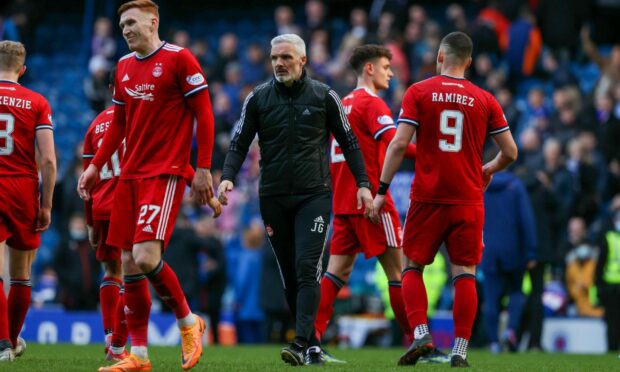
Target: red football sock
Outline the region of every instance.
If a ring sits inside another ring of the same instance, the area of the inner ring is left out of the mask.
[[[116,311],[119,299],[119,293],[122,283],[120,279],[106,276],[102,280],[100,287],[100,302],[104,332],[107,334],[112,332],[115,323]]]
[[[127,343],[128,333],[126,317],[124,312],[125,302],[125,297],[122,289],[119,294],[119,299],[117,305],[115,319],[111,341],[111,345],[118,347],[123,346]]]
[[[470,339],[472,329],[476,314],[477,306],[477,296],[475,276],[471,274],[462,274],[455,277],[453,280],[455,291],[453,309],[453,315],[455,331],[455,337],[462,338],[466,340]]]
[[[408,342],[413,342],[413,333],[407,318],[407,314],[403,300],[402,290],[402,286],[400,281],[389,281],[388,286],[390,303],[395,316],[400,325],[403,332],[407,338]]]
[[[13,345],[17,345],[17,339],[22,328],[29,306],[31,298],[31,289],[32,285],[30,279],[11,279],[10,290],[8,298],[8,304],[9,337]]]
[[[321,281],[321,289],[320,302],[315,322],[315,328],[316,336],[320,341],[325,331],[333,313],[333,307],[337,294],[345,283],[345,282],[336,276],[328,272],[327,271]]]
[[[4,283],[1,277],[0,280],[0,340],[9,340],[8,319],[8,311],[7,300],[4,291]]]
[[[183,318],[189,315],[191,311],[190,310],[180,284],[176,275],[169,265],[162,260],[152,272],[146,274],[147,277],[160,297],[168,306],[174,312],[177,319]]]
[[[409,267],[404,270],[402,278],[402,294],[407,314],[407,318],[411,329],[412,329],[421,324],[427,324],[427,319],[428,301],[425,286],[423,280],[422,273],[416,269]]]
[[[127,275],[124,277],[125,289],[124,297],[127,326],[132,346],[147,346],[148,332],[148,326],[151,303],[151,298],[148,286],[148,282],[143,274],[136,274],[134,275]]]

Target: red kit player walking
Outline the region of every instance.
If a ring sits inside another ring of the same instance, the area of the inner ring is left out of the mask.
[[[493,174],[503,169],[517,158],[517,149],[500,106],[493,96],[464,79],[465,71],[470,65],[473,46],[470,37],[461,32],[453,32],[442,38],[437,58],[437,68],[440,75],[417,83],[408,88],[403,99],[397,134],[388,148],[378,193],[374,201],[377,212],[386,202],[386,193],[390,183],[402,160],[403,155],[414,134],[417,138],[416,174],[411,191],[411,203],[405,224],[403,247],[406,260],[403,276],[403,295],[410,325],[414,328],[414,341],[409,349],[399,360],[400,365],[415,364],[421,356],[427,355],[433,348],[433,342],[429,332],[426,318],[428,303],[422,275],[425,265],[431,264],[441,244],[445,243],[450,258],[455,292],[453,311],[455,331],[455,341],[450,364],[455,367],[467,366],[466,355],[477,306],[475,279],[476,266],[480,263],[483,248],[482,233],[484,218],[483,193]],[[482,166],[482,150],[487,133],[501,149],[495,159]],[[373,220],[380,221],[376,211]]]
[[[210,170],[213,141],[213,118],[206,80],[196,59],[189,50],[161,41],[158,34],[159,14],[157,5],[150,0],[134,0],[119,6],[120,26],[124,37],[133,52],[121,58],[117,65],[114,94],[115,113],[100,148],[78,183],[78,192],[86,200],[100,172],[125,137],[126,145],[121,176],[116,188],[109,229],[114,232],[108,238],[107,243],[124,249],[121,255],[125,289],[125,311],[131,344],[131,355],[111,367],[101,367],[99,371],[148,371],[152,369],[147,352],[147,330],[151,303],[147,279],[160,297],[175,313],[180,331],[182,348],[181,363],[184,370],[194,367],[202,354],[202,335],[204,331],[204,321],[190,310],[175,273],[162,259],[162,254],[172,233],[185,188],[184,176],[188,173],[190,150],[195,120],[198,149],[198,164],[190,189],[202,205],[207,203],[219,213],[219,204],[213,196]]]
[[[39,233],[47,229],[51,220],[52,198],[56,174],[56,162],[53,138],[53,129],[50,106],[44,97],[18,84],[18,80],[26,70],[24,63],[26,51],[21,43],[3,40],[0,44],[0,271],[4,268],[5,246],[9,245],[9,258],[10,290],[7,301],[4,293],[2,279],[0,279],[0,361],[10,361],[24,352],[26,343],[19,336],[30,303],[31,293],[31,266],[40,243]],[[39,176],[37,170],[38,163],[42,181],[41,200],[39,190]],[[35,145],[40,155],[35,159]]]
[[[120,165],[124,151],[124,145],[121,145],[108,161],[104,164],[99,173],[99,179],[91,191],[91,199],[85,203],[86,217],[90,243],[96,250],[96,256],[98,261],[102,262],[105,272],[100,287],[100,300],[107,355],[105,359],[119,361],[126,357],[125,344],[127,340],[127,334],[122,291],[121,248],[106,244],[109,231],[110,216],[114,197],[114,191],[119,179],[121,169]],[[96,117],[90,125],[85,136],[83,147],[83,166],[86,170],[101,145],[105,134],[114,117],[114,106],[107,108]],[[114,70],[110,75],[110,87],[113,88]]]
[[[365,218],[362,211],[358,209],[355,196],[357,185],[336,140],[331,138],[331,163],[330,168],[333,187],[333,197],[334,229],[330,249],[330,256],[327,270],[321,282],[321,300],[315,324],[318,339],[323,336],[333,312],[334,301],[339,291],[349,278],[358,253],[364,253],[365,258],[378,257],[389,281],[389,292],[391,305],[404,333],[412,338],[412,332],[409,326],[401,294],[401,229],[399,217],[391,197],[387,194],[384,209],[380,215],[381,223],[377,225]],[[393,74],[390,67],[391,53],[387,48],[376,45],[364,45],[354,49],[349,61],[358,76],[357,88],[342,100],[345,113],[362,151],[369,179],[375,194],[387,146],[395,135],[396,130],[390,109],[377,93],[389,87],[389,81]],[[407,150],[406,157],[415,158],[416,145],[409,144]]]

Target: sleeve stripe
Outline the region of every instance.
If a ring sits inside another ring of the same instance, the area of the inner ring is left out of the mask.
[[[85,159],[95,158],[94,157],[95,155],[93,154],[83,154],[82,158]]]
[[[398,121],[398,123],[402,122],[410,125],[417,126],[415,127],[419,126],[419,123],[415,120],[403,118],[399,118]]]
[[[52,125],[47,124],[43,124],[35,127],[35,130],[48,129],[53,131],[54,129]]]
[[[338,107],[340,116],[346,131],[350,131],[352,129],[351,128],[345,113],[340,99],[336,93],[332,90],[329,90],[329,95],[333,98],[336,103]]]
[[[184,94],[184,97],[187,97],[201,90],[208,88],[208,84],[206,84],[201,86],[200,86],[191,90]]]
[[[390,126],[385,126],[385,127],[379,130],[374,134],[374,138],[375,140],[379,138],[381,134],[387,131],[388,130],[392,129],[396,129],[396,127],[392,125],[388,125]]]
[[[248,94],[248,95],[245,100],[242,108],[241,115],[237,123],[235,130],[235,134],[238,135],[241,133],[243,125],[245,121],[246,109],[249,101],[254,94],[254,90]]]
[[[113,99],[112,98],[112,102],[119,105],[125,105],[125,103],[124,102]]]
[[[506,131],[510,129],[508,125],[507,125],[503,127],[492,131],[487,132],[491,135],[499,134],[500,133]]]

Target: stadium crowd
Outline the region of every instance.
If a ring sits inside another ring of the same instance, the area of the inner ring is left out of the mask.
[[[523,272],[527,271],[522,313],[500,338],[508,348],[516,349],[519,335],[529,333],[529,348],[539,349],[544,316],[579,316],[604,318],[610,330],[608,349],[617,350],[620,345],[620,273],[618,251],[620,228],[620,24],[620,1],[566,1],[554,0],[474,1],[439,6],[431,2],[373,1],[347,11],[349,18],[335,17],[327,2],[308,0],[295,6],[273,6],[272,21],[249,38],[236,28],[224,30],[214,40],[178,22],[170,25],[166,40],[191,50],[198,58],[209,80],[216,132],[212,171],[217,185],[234,126],[246,95],[259,83],[271,77],[267,41],[278,33],[299,33],[307,43],[309,76],[326,82],[343,97],[355,87],[355,76],[347,62],[353,47],[366,43],[382,44],[391,50],[394,76],[384,98],[397,117],[406,87],[435,74],[435,56],[441,36],[455,30],[467,32],[474,40],[474,57],[469,78],[498,97],[519,147],[519,160],[510,170],[526,191],[522,203],[528,203],[532,213],[526,213],[535,235],[530,245],[515,235],[519,244],[491,247],[487,250],[515,249],[522,262],[514,269],[523,271],[513,291],[521,292]],[[221,315],[236,322],[239,342],[283,341],[292,324],[282,292],[269,289],[280,279],[258,210],[259,155],[256,146],[249,153],[227,207],[218,219],[186,197],[165,259],[178,274],[188,301],[217,324]],[[77,147],[58,182],[52,231],[45,234],[34,269],[33,306],[62,306],[67,309],[96,309],[101,271],[89,245],[82,201],[75,192],[77,179],[82,170],[82,149]],[[102,16],[95,19],[83,89],[93,115],[111,104],[107,77],[116,60],[125,53],[114,18]],[[353,275],[343,296],[350,312],[380,311],[371,299],[380,295],[367,275]],[[24,13],[17,5],[0,16],[0,37],[16,39],[21,31],[27,43],[37,19],[23,20]],[[433,310],[450,308],[450,286],[445,285],[445,273],[440,273],[440,286]],[[492,263],[485,261],[477,278],[482,284]],[[479,347],[494,339],[477,331]],[[480,284],[481,312],[498,306],[486,304]],[[362,270],[373,274],[375,265],[359,264]],[[34,2],[17,1],[25,9]],[[615,274],[610,272],[612,260],[616,260]],[[401,171],[412,172],[409,163]],[[543,298],[560,299],[544,303]],[[491,346],[499,352],[499,343]]]

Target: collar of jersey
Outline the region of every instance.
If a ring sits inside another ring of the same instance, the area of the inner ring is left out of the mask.
[[[17,82],[6,80],[0,80],[0,83],[5,83],[12,84],[21,85]]]
[[[359,87],[354,90],[362,90],[366,91],[369,95],[376,97],[377,97],[377,94],[373,93],[368,87],[362,86],[363,87]]]
[[[460,78],[447,75],[441,74],[439,75],[442,77],[444,77],[457,80],[468,80],[465,78]]]
[[[135,57],[135,58],[140,61],[146,60],[158,52],[162,47],[168,43],[165,41],[163,41],[161,45],[155,50],[146,56],[142,57],[139,57],[136,52]]]

